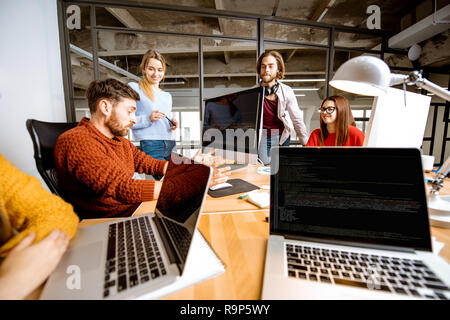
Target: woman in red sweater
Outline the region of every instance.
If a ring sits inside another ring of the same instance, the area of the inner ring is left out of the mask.
[[[316,129],[312,132],[306,145],[307,146],[362,146],[365,138],[364,133],[357,128],[356,129],[355,123],[348,100],[344,96],[335,95],[324,99],[318,112],[320,112],[320,128]]]

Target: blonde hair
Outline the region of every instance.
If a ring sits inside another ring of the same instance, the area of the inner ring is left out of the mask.
[[[145,76],[145,70],[147,66],[149,60],[153,58],[154,59],[158,60],[161,62],[163,69],[164,74],[166,70],[166,63],[164,57],[158,52],[156,50],[150,49],[144,55],[140,65],[141,70],[143,74],[143,78],[139,81],[139,86],[148,97],[149,97],[153,102],[155,98],[152,86]]]

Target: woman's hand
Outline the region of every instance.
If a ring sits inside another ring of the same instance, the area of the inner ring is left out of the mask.
[[[159,111],[160,110],[155,110],[151,113],[150,117],[150,121],[153,122],[161,119],[165,117],[165,114],[164,113]]]
[[[45,238],[33,245],[32,244],[35,238],[35,234],[31,233],[24,238],[18,245],[11,250],[0,266],[0,299],[23,299],[44,282],[59,262],[69,243],[70,237],[63,231],[55,229]]]
[[[175,130],[178,128],[178,123],[175,119],[171,119],[171,120],[174,125],[170,127],[170,130],[174,131]]]

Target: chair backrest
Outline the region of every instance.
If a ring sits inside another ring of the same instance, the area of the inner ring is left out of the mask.
[[[53,157],[54,148],[57,138],[64,132],[77,126],[78,122],[70,123],[59,123],[45,122],[32,119],[28,119],[26,122],[26,126],[32,139],[34,150],[34,157],[38,171],[47,185],[51,192],[63,198],[64,197],[58,184]]]

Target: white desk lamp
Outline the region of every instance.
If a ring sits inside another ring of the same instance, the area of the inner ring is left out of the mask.
[[[408,85],[413,85],[431,92],[444,99],[450,102],[450,91],[447,90],[423,78],[420,72],[414,71],[407,75],[391,73],[388,65],[382,60],[376,57],[370,56],[360,56],[347,61],[339,67],[330,83],[330,85],[340,90],[362,95],[374,96],[378,96],[386,93],[386,88],[392,86],[404,83]]]
[[[340,90],[356,94],[370,96],[377,96],[386,94],[388,87],[400,84],[409,85],[415,85],[437,95],[445,100],[450,101],[450,91],[447,90],[423,78],[420,72],[414,71],[407,75],[391,73],[388,65],[382,60],[376,57],[370,56],[360,56],[347,61],[339,67],[329,84],[334,87]],[[443,185],[443,181],[450,172],[450,157],[431,181],[432,189],[428,197],[428,205],[431,223],[432,225],[450,228],[450,196],[439,196],[438,191]]]

